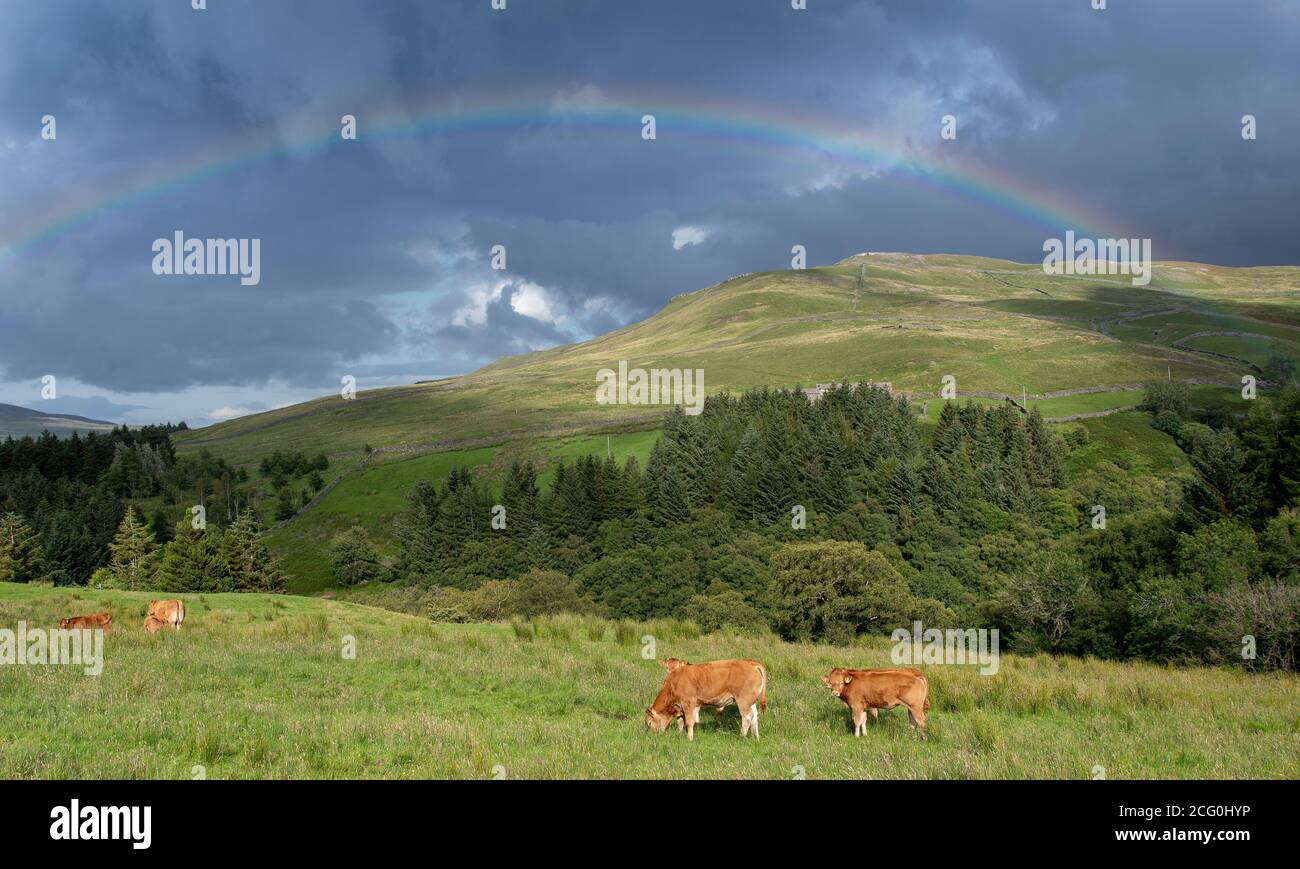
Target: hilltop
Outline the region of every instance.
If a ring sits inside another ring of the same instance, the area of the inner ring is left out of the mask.
[[[418,451],[485,446],[510,440],[656,427],[660,415],[655,408],[595,404],[596,372],[626,359],[632,367],[704,368],[707,392],[849,380],[889,381],[897,391],[936,394],[944,374],[955,376],[959,392],[1043,396],[1045,416],[1133,404],[1119,389],[1161,376],[1228,385],[1266,364],[1274,348],[1300,357],[1300,268],[1229,268],[1191,263],[1157,263],[1150,287],[1133,287],[1125,277],[1046,276],[1039,266],[975,257],[943,255],[861,254],[824,268],[746,274],[705,289],[676,296],[660,312],[638,323],[584,342],[499,360],[470,374],[409,386],[365,391],[350,402],[334,395],[176,435],[181,452],[207,448],[235,463],[250,463],[281,447],[358,456],[363,445]],[[1067,392],[1102,387],[1116,393],[1084,402],[1061,402]]]
[[[10,436],[16,439],[27,436],[38,437],[44,430],[60,437],[69,437],[75,432],[83,435],[92,432],[103,433],[112,431],[116,427],[115,423],[96,420],[77,415],[46,413],[15,405],[0,404],[0,438]]]

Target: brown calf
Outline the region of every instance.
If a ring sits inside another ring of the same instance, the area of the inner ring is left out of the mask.
[[[105,612],[89,615],[59,619],[59,629],[88,629],[101,628],[107,632],[111,627],[112,617],[110,613]]]
[[[672,658],[668,659],[661,659],[657,662],[666,669],[670,674],[680,667],[691,663],[682,659]],[[680,710],[676,716],[677,726],[679,733],[684,729],[685,715]],[[713,707],[715,710],[715,717],[720,718],[724,710],[728,704],[724,704]],[[697,708],[695,713],[694,720],[695,725],[699,723],[699,709]]]
[[[740,710],[742,738],[752,729],[758,739],[758,712],[766,707],[767,670],[762,663],[754,660],[725,660],[698,664],[680,663],[669,668],[668,676],[653,703],[646,711],[645,726],[652,731],[662,733],[671,721],[679,717],[685,721],[689,741],[693,739],[693,733],[700,707],[707,706],[721,708],[734,702]]]
[[[928,696],[928,681],[920,671],[911,668],[891,669],[859,669],[835,668],[821,681],[850,708],[856,737],[865,732],[867,711],[875,718],[879,709],[890,709],[902,704],[908,709],[910,725],[925,739],[926,734],[926,712],[930,707]]]
[[[149,604],[147,615],[160,621],[166,625],[178,630],[184,621],[185,613],[183,600],[152,600]]]

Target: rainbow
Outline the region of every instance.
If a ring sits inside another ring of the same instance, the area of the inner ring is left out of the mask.
[[[434,99],[412,108],[410,104],[357,113],[360,141],[426,136],[497,135],[537,129],[561,127],[587,134],[639,139],[643,115],[654,114],[659,140],[676,137],[771,150],[793,159],[826,159],[851,172],[860,172],[981,202],[1056,234],[1072,228],[1080,235],[1102,237],[1117,235],[1118,223],[1042,189],[1032,189],[1005,173],[970,161],[919,154],[873,132],[836,120],[739,102],[684,101],[651,94],[613,99],[576,92],[571,98],[541,93],[521,98],[516,90],[507,102],[490,97]],[[273,132],[224,142],[166,163],[154,162],[140,172],[119,175],[47,210],[0,227],[0,262],[109,212],[177,192],[188,186],[278,158],[306,159],[325,149],[356,145],[340,138],[338,117],[330,117],[313,133],[288,141]]]

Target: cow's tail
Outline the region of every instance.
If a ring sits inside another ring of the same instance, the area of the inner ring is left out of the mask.
[[[759,673],[761,678],[759,694],[759,710],[765,712],[767,703],[766,698],[767,673],[765,668],[762,664],[758,664],[754,667]]]
[[[929,711],[931,707],[929,699],[929,690],[928,681],[924,675],[919,676],[925,690],[925,696],[923,704],[923,711]]]

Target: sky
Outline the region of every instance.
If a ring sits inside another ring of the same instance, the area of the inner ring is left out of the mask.
[[[805,10],[788,0],[510,0],[499,10],[488,0],[208,0],[200,11],[188,0],[0,0],[0,402],[133,424],[184,420],[195,427],[336,392],[347,375],[362,389],[464,373],[502,356],[583,340],[652,315],[672,297],[751,271],[789,267],[795,244],[815,267],[864,251],[969,253],[1040,263],[1045,239],[1065,236],[1152,238],[1154,258],[1241,266],[1300,264],[1300,4],[1292,0],[1110,0],[1098,11],[1089,0],[807,0]],[[247,285],[236,275],[156,274],[155,241],[191,238],[259,240],[260,280]],[[1254,116],[1254,138],[1243,138],[1243,116]],[[355,138],[344,137],[343,116],[355,117]]]

